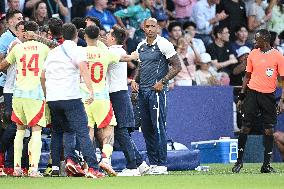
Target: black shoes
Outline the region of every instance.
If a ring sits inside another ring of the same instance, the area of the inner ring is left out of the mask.
[[[270,165],[270,164],[266,165],[262,165],[260,172],[263,173],[275,173],[276,172]]]
[[[240,171],[243,167],[243,163],[241,162],[239,162],[237,161],[232,169],[232,172],[235,173],[239,173]]]

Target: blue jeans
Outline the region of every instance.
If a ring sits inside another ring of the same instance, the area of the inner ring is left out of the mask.
[[[150,88],[143,88],[139,90],[139,96],[138,101],[141,113],[142,130],[146,145],[147,153],[149,159],[150,165],[165,165],[167,161],[167,146],[166,127],[165,129],[166,121],[166,91],[162,91],[157,93]]]
[[[77,137],[80,149],[89,167],[96,169],[98,169],[98,164],[96,155],[94,147],[89,136],[89,130],[87,126],[87,116],[81,99],[73,99],[71,100],[66,100],[52,101],[48,102],[49,107],[52,115],[55,122],[51,124],[53,124],[54,130],[59,131],[59,133],[63,131],[64,132],[63,136],[64,154],[64,158],[70,158],[76,162],[77,156],[75,152],[76,144],[76,137]]]

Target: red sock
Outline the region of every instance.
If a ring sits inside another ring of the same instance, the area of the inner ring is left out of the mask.
[[[4,153],[0,153],[0,168],[4,168],[5,156],[5,154]]]

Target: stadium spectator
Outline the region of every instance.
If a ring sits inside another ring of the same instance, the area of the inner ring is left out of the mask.
[[[173,44],[176,49],[177,47],[177,42],[180,37],[182,37],[182,27],[181,23],[174,21],[170,23],[168,27],[169,37],[170,35],[169,41]]]
[[[4,0],[5,4],[5,10],[8,11],[8,9],[16,9],[21,11],[22,13],[24,6],[25,0]]]
[[[239,94],[237,107],[242,110],[243,118],[243,124],[238,139],[238,156],[237,161],[231,171],[238,174],[243,166],[243,156],[248,134],[252,128],[253,121],[257,115],[259,111],[262,112],[264,133],[263,132],[264,155],[264,159],[263,164],[260,170],[261,173],[270,173],[275,171],[270,165],[273,148],[273,129],[277,121],[276,100],[275,102],[276,79],[279,74],[283,81],[284,72],[284,68],[283,64],[284,58],[281,53],[270,46],[270,35],[268,31],[264,29],[258,30],[255,35],[255,49],[251,51],[247,59],[246,74],[243,83],[241,93]],[[284,106],[283,102],[284,96],[283,90],[282,93],[278,108],[279,113],[284,111]],[[258,63],[262,61],[262,65]]]
[[[270,32],[271,39],[270,43],[271,47],[277,49],[283,56],[284,50],[283,52],[283,48],[280,47],[280,41],[279,36],[276,32],[272,31],[268,31]]]
[[[36,22],[37,22],[38,25],[41,26],[47,25],[48,21],[47,7],[45,2],[41,1],[37,2],[39,3],[36,3],[33,9],[33,11],[31,19],[32,20]]]
[[[139,96],[138,101],[142,119],[142,130],[145,140],[148,158],[151,165],[156,165],[150,170],[150,174],[167,174],[167,168],[165,165],[167,161],[167,143],[165,127],[166,115],[166,90],[168,81],[175,77],[181,69],[181,62],[172,44],[164,38],[157,35],[158,29],[157,19],[149,18],[144,23],[144,28],[146,36],[146,39],[141,42],[137,47],[137,51],[139,55],[140,62],[137,68],[134,78],[131,83],[132,90],[136,92],[139,90]],[[169,70],[169,63],[171,67]]]
[[[245,3],[241,0],[221,0],[219,4],[216,7],[218,13],[219,13],[223,11],[229,16],[227,18],[219,22],[219,25],[226,26],[229,30],[230,31],[235,31],[236,27],[237,27],[241,25],[247,26],[247,20]],[[235,40],[235,36],[231,34],[230,38],[231,42]]]
[[[216,4],[220,4],[220,0],[201,0],[203,1],[198,1],[195,5],[192,10],[192,21],[197,24],[197,32],[196,37],[202,39],[206,47],[211,43],[212,43],[211,33],[213,28],[213,26],[217,25],[219,22],[227,18],[229,16],[223,11],[221,12],[216,14]]]
[[[271,31],[277,32],[279,35],[284,29],[284,8],[283,1],[281,0],[271,0],[270,3],[271,5],[272,3],[272,7],[271,14],[272,14],[271,18],[268,23],[268,29]]]
[[[67,3],[68,0],[43,0],[47,6],[48,18],[52,18],[50,17],[57,18],[61,18],[63,21],[64,19],[64,17],[68,16],[69,13]],[[25,9],[24,14],[31,18],[32,10],[37,2],[42,1],[42,0],[31,0],[26,0]]]
[[[192,12],[192,8],[195,4],[198,1],[196,0],[173,0],[173,1],[175,8],[175,17],[176,21],[183,23],[186,21],[188,21],[190,19]]]
[[[255,32],[261,29],[266,29],[268,21],[270,20],[272,15],[271,12],[266,14],[264,9],[262,5],[263,0],[254,0],[256,1],[249,6],[251,7],[248,7],[248,22],[249,36],[248,38],[251,42],[254,38]]]
[[[105,29],[108,32],[111,28],[111,27],[117,23],[117,22],[114,16],[111,12],[106,9],[107,7],[107,0],[94,0],[95,5],[94,6],[92,9],[87,12],[86,16],[90,16],[95,17],[99,19],[101,24]]]
[[[220,72],[226,72],[229,76],[231,73],[230,65],[235,64],[238,62],[233,53],[230,49],[229,46],[229,36],[230,36],[228,28],[224,26],[216,26],[214,29],[214,35],[215,39],[213,43],[208,46],[207,51],[211,56],[212,60],[212,64],[215,66],[219,73]]]
[[[159,27],[160,25],[161,31],[161,36],[167,39],[169,39],[169,33],[167,29],[168,23],[168,16],[164,10],[162,9],[158,9],[160,10],[157,10],[154,16],[158,22]]]
[[[191,86],[197,84],[195,83],[195,79],[194,77],[196,69],[195,60],[195,55],[193,54],[188,53],[188,48],[190,48],[189,41],[184,37],[180,37],[178,40],[176,50],[178,54],[182,61],[181,62],[181,70],[174,79],[175,85],[178,86]]]
[[[62,36],[62,29],[63,21],[59,18],[50,18],[48,22],[48,27],[49,29],[48,34],[48,38],[59,43],[60,44],[62,44],[64,40]]]
[[[212,68],[211,61],[212,61],[211,58],[210,54],[206,53],[202,53],[201,56],[201,60],[200,69],[195,72],[195,74],[196,84],[199,86],[208,86],[219,85],[220,83],[216,77],[217,73],[214,68],[213,66]]]
[[[205,46],[202,40],[195,37],[196,33],[196,24],[190,21],[188,21],[183,24],[183,29],[186,38],[189,39],[190,47],[188,50],[190,54],[195,54],[196,58],[196,63],[199,63],[200,61],[200,54],[205,53],[206,51]],[[188,37],[186,37],[187,35]]]
[[[46,99],[50,108],[52,119],[53,130],[59,133],[63,132],[63,127],[65,132],[63,136],[64,144],[64,153],[66,160],[66,166],[67,170],[76,175],[86,175],[78,164],[75,152],[75,144],[74,137],[76,136],[79,142],[80,149],[89,167],[86,176],[90,178],[99,178],[105,176],[98,169],[98,164],[94,148],[88,133],[87,123],[87,119],[80,93],[79,83],[77,82],[81,74],[89,90],[88,104],[93,101],[93,89],[91,83],[91,78],[88,71],[86,61],[87,63],[87,57],[86,52],[84,52],[76,45],[75,41],[77,37],[77,32],[76,27],[72,24],[64,24],[62,29],[63,33],[62,33],[65,40],[61,46],[57,47],[50,52],[45,63],[43,75],[46,80],[45,82],[46,90]]]
[[[245,46],[250,47],[248,48],[252,49],[252,44],[248,42],[248,31],[246,27],[247,26],[241,25],[235,28],[235,32],[234,32],[236,40],[230,43],[230,48],[233,53],[234,53],[235,57],[237,57],[237,51],[240,47]]]

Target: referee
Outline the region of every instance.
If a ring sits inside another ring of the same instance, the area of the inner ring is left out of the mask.
[[[157,20],[153,18],[149,18],[144,23],[144,30],[146,35],[146,39],[139,43],[136,50],[139,54],[140,62],[136,70],[135,76],[131,83],[132,90],[137,93],[139,89],[139,100],[139,106],[141,111],[142,125],[142,130],[146,145],[148,157],[152,168],[148,174],[167,174],[167,167],[165,166],[167,159],[167,143],[165,127],[166,119],[166,93],[168,81],[176,76],[181,69],[181,63],[172,43],[157,34],[158,30]],[[169,64],[172,67],[169,69]]]
[[[275,172],[273,168],[270,165],[273,146],[273,138],[274,126],[277,122],[277,118],[275,94],[277,78],[279,74],[283,81],[284,71],[284,58],[280,52],[270,46],[270,33],[264,29],[260,29],[255,35],[255,49],[251,51],[247,59],[246,74],[243,83],[241,92],[239,95],[238,107],[242,106],[242,113],[243,121],[241,131],[238,140],[238,158],[231,172],[238,173],[243,166],[242,160],[247,139],[247,136],[252,128],[253,122],[259,111],[263,117],[264,134],[263,132],[264,154],[264,161],[260,171],[262,173],[266,173]],[[283,104],[284,94],[283,91],[278,109],[281,113],[284,109]]]

